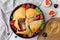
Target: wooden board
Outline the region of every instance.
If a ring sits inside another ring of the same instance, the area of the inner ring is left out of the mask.
[[[45,26],[44,31],[43,30],[42,34],[40,34],[37,39],[38,40],[60,40],[60,32],[54,35],[48,35],[48,34],[45,30],[46,28]],[[53,18],[48,21],[47,20],[47,24],[50,20],[55,20],[59,22],[60,22],[60,18]],[[43,33],[44,32],[46,32],[47,34],[47,37],[43,37],[42,35]]]

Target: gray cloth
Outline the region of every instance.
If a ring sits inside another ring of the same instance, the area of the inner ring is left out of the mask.
[[[31,3],[36,5],[39,6],[43,0],[0,0],[0,40],[9,40],[9,39],[13,32],[12,31],[9,24],[10,16],[14,8],[23,3]],[[10,33],[10,35],[6,35],[9,33]]]

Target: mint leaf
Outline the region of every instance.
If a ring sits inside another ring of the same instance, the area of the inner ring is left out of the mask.
[[[42,14],[42,11],[37,7],[34,9],[40,14]]]
[[[45,24],[42,24],[40,28],[40,30],[43,30]]]
[[[29,24],[28,27],[31,33],[32,33],[32,29],[31,31]]]
[[[43,19],[42,24],[40,27],[40,30],[44,30],[43,29],[45,25],[45,21]]]
[[[20,21],[20,24],[22,24],[22,21]]]

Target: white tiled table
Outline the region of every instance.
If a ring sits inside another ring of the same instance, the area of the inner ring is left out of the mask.
[[[52,0],[52,5],[51,6],[47,8],[48,7],[44,7],[43,2],[42,5],[40,7],[43,12],[45,16],[45,19],[46,21],[52,17],[48,16],[48,10],[50,9],[54,9],[58,12],[57,13],[55,17],[60,17],[60,0]],[[15,35],[14,32],[9,40],[37,40],[37,36],[33,38],[29,39],[24,39],[19,37],[15,38]],[[55,9],[53,5],[55,4],[53,3],[57,3],[59,6],[59,7]]]

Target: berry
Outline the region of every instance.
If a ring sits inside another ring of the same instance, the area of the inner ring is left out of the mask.
[[[34,18],[37,20],[39,20],[40,16],[39,15],[35,15]]]
[[[25,38],[28,36],[24,35],[22,36]]]
[[[22,18],[22,22],[25,22],[25,18]]]
[[[56,11],[52,9],[50,9],[49,12],[49,16],[53,16],[56,15]]]
[[[9,22],[11,23],[9,24],[14,25],[14,22],[16,21],[13,20]]]
[[[34,5],[31,5],[31,8],[34,8]]]
[[[54,8],[58,8],[58,4],[54,4]]]
[[[43,19],[44,17],[42,13],[40,16],[40,19]]]
[[[12,26],[12,29],[15,31],[18,29],[14,26]]]
[[[47,37],[47,33],[44,32],[42,35],[43,37]]]
[[[31,6],[27,4],[26,7],[26,9],[29,9],[30,7]]]
[[[21,6],[25,8],[27,6],[24,4]]]

